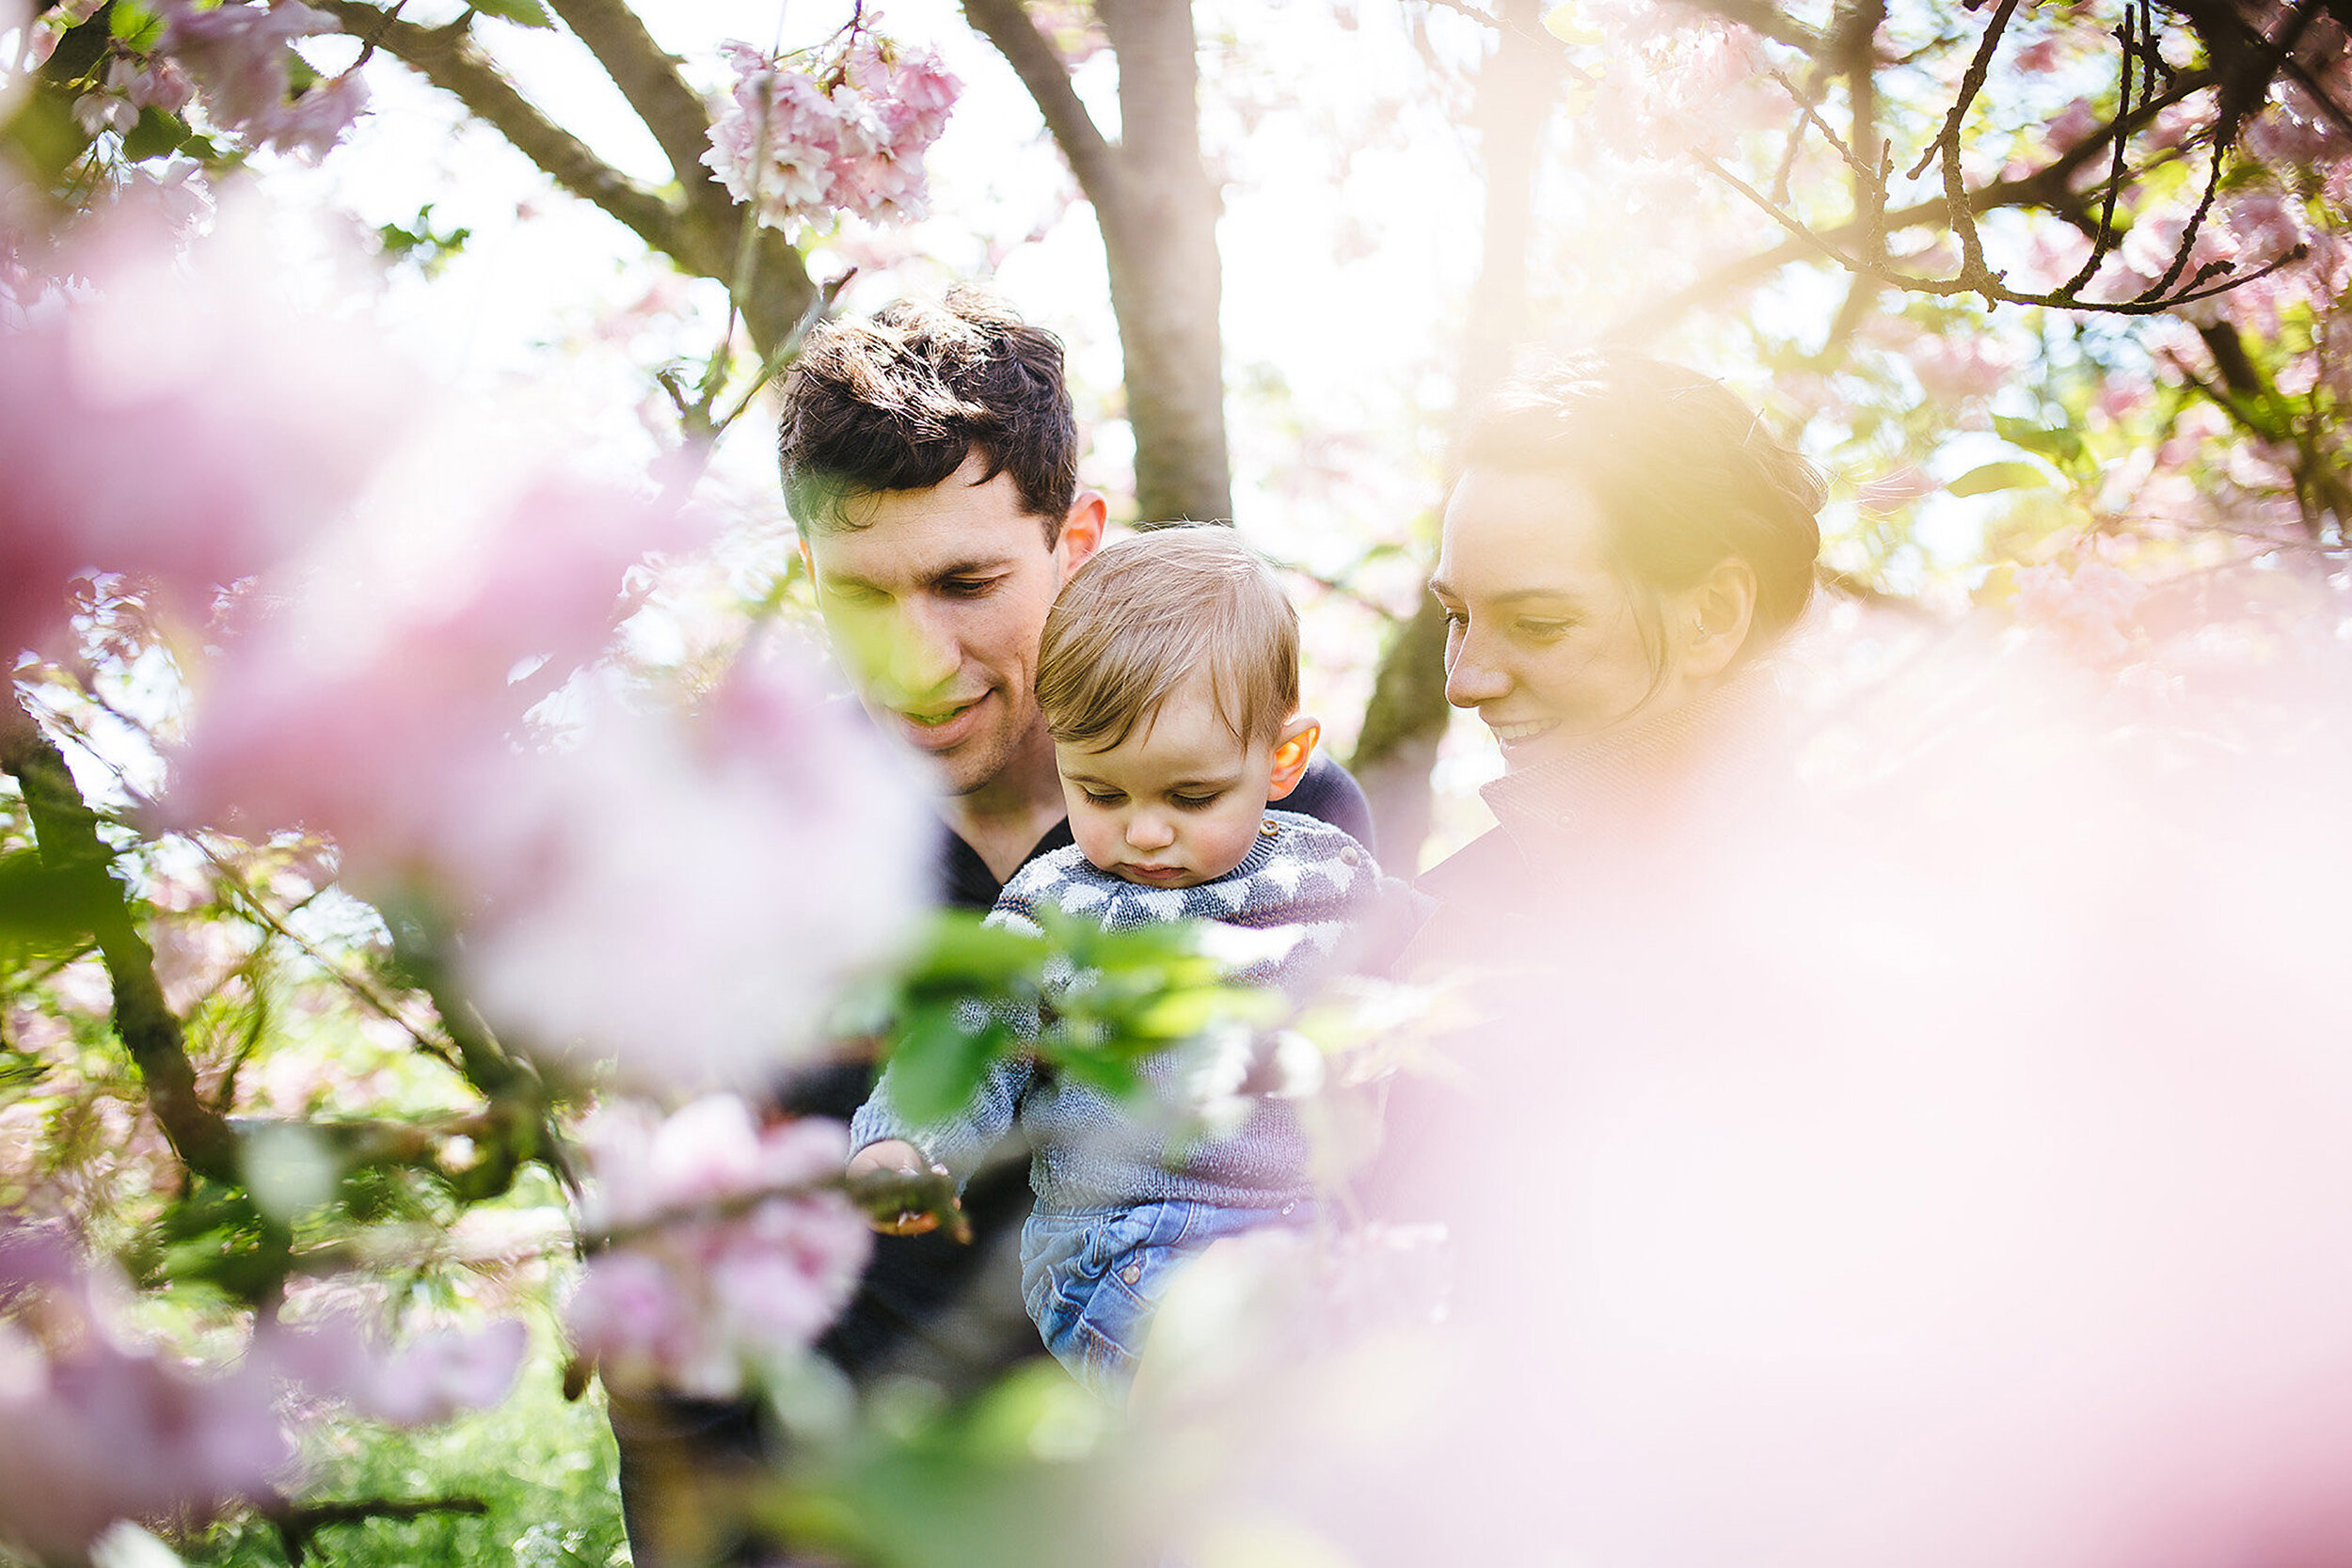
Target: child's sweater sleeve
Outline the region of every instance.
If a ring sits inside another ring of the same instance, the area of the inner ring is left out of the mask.
[[[961,1112],[931,1124],[915,1124],[896,1104],[893,1093],[895,1067],[885,1069],[865,1104],[851,1117],[850,1127],[852,1151],[888,1139],[900,1139],[919,1148],[927,1159],[946,1166],[960,1188],[1014,1127],[1024,1100],[1036,1077],[1033,1060],[1025,1050],[993,1063]],[[1000,901],[985,924],[1040,935],[1043,933],[1023,904]],[[1034,1040],[1038,1022],[1033,1013],[1016,1022],[1023,1040]],[[976,1000],[967,1005],[977,1009],[983,1005]]]

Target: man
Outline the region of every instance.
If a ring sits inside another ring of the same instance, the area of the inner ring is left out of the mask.
[[[950,906],[986,911],[1020,866],[1073,841],[1051,739],[1032,690],[1041,636],[1059,589],[1102,542],[1107,509],[1102,494],[1077,485],[1078,437],[1058,341],[981,291],[961,289],[940,303],[899,301],[866,321],[832,323],[811,337],[785,387],[779,450],[784,486],[828,633],[862,705],[881,729],[926,756],[942,790],[941,895]],[[965,1301],[954,1316],[987,1321],[998,1341],[971,1365],[973,1335],[943,1335],[941,1323],[997,1253],[1009,1253],[1029,1198],[1018,1161],[967,1187],[964,1205],[975,1234],[968,1248],[938,1236],[882,1237],[858,1298],[822,1347],[855,1378],[916,1353],[926,1370],[955,1385],[994,1374],[1007,1354],[1038,1352],[1015,1291],[1001,1289],[1002,1323],[984,1301]],[[1371,843],[1370,813],[1353,779],[1319,754],[1286,803]],[[847,1117],[870,1087],[871,1067],[863,1063],[798,1086],[793,1110]],[[953,1367],[903,1342],[926,1337],[966,1359]]]
[[[929,757],[942,787],[944,897],[956,906],[985,909],[1022,863],[1071,841],[1051,743],[1031,690],[1040,636],[1058,589],[1101,544],[1107,508],[1101,494],[1077,487],[1077,437],[1057,341],[979,291],[961,290],[938,305],[902,300],[866,322],[833,324],[813,336],[787,381],[780,446],[785,486],[825,625],[863,705],[880,727]],[[1352,779],[1321,757],[1288,803],[1370,842],[1369,814]]]
[[[985,911],[1022,864],[1073,841],[1033,679],[1044,621],[1062,585],[1103,541],[1105,499],[1077,485],[1077,433],[1058,341],[980,291],[958,290],[941,303],[900,301],[868,320],[833,323],[811,335],[785,387],[779,448],[784,486],[829,636],[862,705],[879,728],[927,757],[941,790],[941,896],[949,906]],[[881,1237],[857,1296],[818,1349],[859,1385],[887,1372],[914,1372],[957,1393],[973,1391],[1041,1347],[1018,1294],[1017,1241],[1030,1201],[1026,1171],[1017,1159],[976,1176],[962,1195],[970,1244],[939,1233]],[[631,1539],[642,1563],[672,1560],[662,1536],[691,1540],[696,1483],[739,1470],[759,1449],[755,1415],[747,1407],[670,1401],[613,1408]],[[798,1078],[782,1095],[787,1111],[848,1119],[871,1089],[874,1063],[850,1060]],[[1369,810],[1352,778],[1319,755],[1285,806],[1320,816],[1370,844]]]

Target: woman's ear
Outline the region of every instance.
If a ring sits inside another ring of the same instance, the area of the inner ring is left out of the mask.
[[[1319,723],[1310,716],[1300,715],[1291,720],[1281,731],[1273,751],[1268,800],[1285,799],[1295,789],[1308,767],[1320,737]]]
[[[1701,681],[1722,673],[1731,666],[1747,641],[1752,628],[1757,592],[1755,570],[1745,560],[1733,555],[1719,562],[1695,587],[1681,596],[1679,640],[1682,643],[1681,671],[1687,680]]]

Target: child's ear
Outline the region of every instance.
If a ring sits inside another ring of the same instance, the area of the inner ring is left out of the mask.
[[[1280,733],[1273,752],[1269,800],[1285,799],[1296,787],[1308,766],[1320,737],[1320,726],[1311,717],[1300,715],[1290,721]]]

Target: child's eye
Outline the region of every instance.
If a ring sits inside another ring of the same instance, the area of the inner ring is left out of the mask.
[[[1200,810],[1212,805],[1221,797],[1221,791],[1203,795],[1174,795],[1169,798],[1172,804],[1182,810]]]
[[[1091,804],[1107,807],[1120,804],[1125,798],[1122,792],[1113,791],[1099,791],[1091,789],[1082,788],[1081,795]]]

